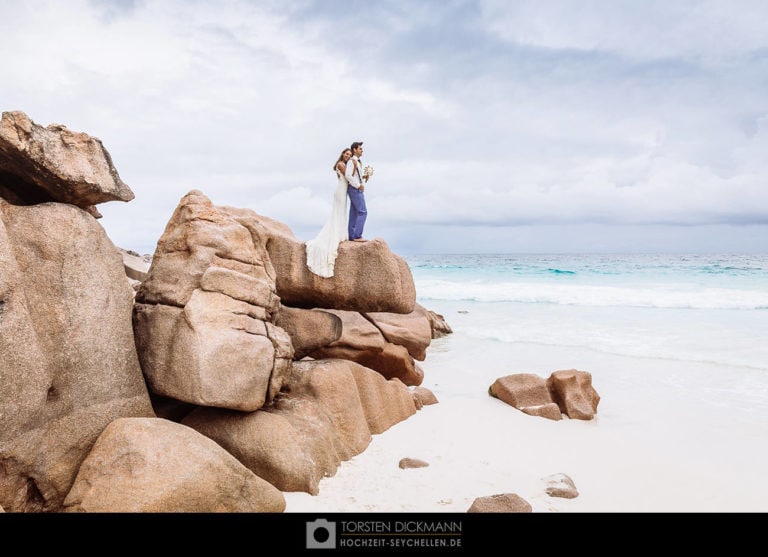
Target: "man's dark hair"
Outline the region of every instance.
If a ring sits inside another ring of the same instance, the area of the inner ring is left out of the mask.
[[[359,146],[362,146],[363,144],[362,140],[357,142],[353,142],[350,147],[353,151]]]

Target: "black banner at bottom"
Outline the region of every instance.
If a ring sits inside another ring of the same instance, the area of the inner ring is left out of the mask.
[[[50,542],[63,549],[74,543],[78,546],[89,539],[108,539],[110,549],[179,550],[188,548],[220,551],[234,549],[260,554],[264,551],[296,553],[326,554],[330,551],[342,554],[411,552],[427,554],[446,553],[451,554],[508,551],[536,548],[544,551],[596,547],[608,536],[612,539],[622,538],[624,547],[653,547],[663,538],[665,547],[686,546],[706,532],[710,538],[715,531],[745,540],[744,533],[762,531],[765,514],[700,514],[684,516],[679,514],[501,513],[359,513],[203,514],[90,514],[49,513],[33,514],[0,513],[0,531],[11,537],[20,528],[33,528],[42,535],[34,536],[36,546]],[[55,527],[58,535],[45,539],[50,527]],[[728,531],[729,526],[738,526],[738,532]]]

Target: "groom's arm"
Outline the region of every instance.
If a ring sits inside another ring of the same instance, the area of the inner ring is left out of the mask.
[[[345,171],[345,176],[349,184],[357,189],[362,185],[356,172],[355,171],[355,160],[350,159],[347,164]]]

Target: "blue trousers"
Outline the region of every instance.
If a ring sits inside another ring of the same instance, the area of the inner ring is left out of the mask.
[[[347,191],[350,201],[350,207],[348,225],[348,237],[350,241],[362,237],[363,230],[367,215],[367,210],[365,200],[364,193],[352,186],[348,186]]]

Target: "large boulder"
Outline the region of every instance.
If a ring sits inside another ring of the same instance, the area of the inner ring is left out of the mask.
[[[243,465],[281,490],[288,492],[301,491],[316,495],[319,491],[318,484],[323,477],[333,475],[339,463],[338,457],[333,450],[332,427],[325,415],[319,414],[316,405],[305,401],[296,401],[290,418],[282,414],[263,410],[246,413],[214,408],[200,407],[184,418],[183,423],[210,438],[237,458]],[[275,402],[281,408],[283,403],[278,396]]]
[[[340,360],[304,361],[294,363],[291,376],[283,391],[270,405],[251,413],[236,412],[213,408],[199,408],[185,417],[182,423],[209,437],[226,449],[257,475],[267,480],[282,491],[303,491],[314,495],[319,492],[319,482],[324,477],[334,475],[340,463],[362,452],[368,446],[372,434],[378,434],[415,413],[416,408],[409,390],[399,380],[388,381],[375,372],[353,363]]]
[[[306,265],[306,245],[296,237],[286,225],[258,214],[251,210],[223,207],[221,211],[227,211],[229,215],[251,229],[253,234],[264,237],[271,262],[275,269],[277,292],[283,304],[300,308],[331,308],[351,311],[409,313],[414,310],[416,297],[415,286],[411,272],[406,261],[391,251],[385,241],[379,238],[366,242],[340,242],[333,277],[325,278],[313,274]]]
[[[13,204],[28,205],[51,201],[57,201],[75,205],[99,217],[93,205],[113,200],[130,201],[135,195],[119,176],[109,154],[100,140],[81,132],[72,131],[59,124],[52,124],[47,127],[38,126],[22,111],[3,112],[0,121],[0,196]]]
[[[362,314],[348,311],[327,309],[323,310],[338,316],[342,323],[342,333],[339,339],[310,353],[309,356],[316,359],[327,359],[336,358],[350,360],[377,371],[388,379],[398,379],[408,386],[417,386],[423,382],[424,375],[423,371],[405,346],[388,342],[379,328]]]
[[[407,314],[400,314],[388,312],[371,312],[363,314],[382,334],[389,343],[400,345],[405,347],[410,355],[416,360],[422,361],[426,360],[426,351],[432,341],[432,331],[431,322],[426,309],[419,304],[415,304],[415,310]]]
[[[182,198],[159,241],[146,278],[138,289],[134,309],[134,327],[141,365],[153,393],[200,405],[254,411],[272,399],[279,389],[284,375],[289,370],[294,353],[289,334],[273,324],[281,302],[275,291],[274,273],[263,245],[243,226],[216,208],[207,197],[194,189]]]
[[[490,395],[530,415],[543,417],[557,421],[562,419],[561,410],[553,400],[547,385],[547,380],[535,374],[521,373],[498,377],[489,388]]]
[[[559,407],[561,411],[573,419],[591,420],[595,417],[600,397],[592,385],[592,376],[589,372],[573,369],[554,371],[547,380],[547,385],[554,401]]]
[[[284,496],[277,488],[254,474],[216,443],[188,427],[161,418],[121,418],[108,425],[81,466],[74,484],[64,503],[65,512],[80,512],[282,512],[286,509]]]
[[[299,360],[319,349],[339,339],[342,333],[342,322],[338,316],[320,309],[311,310],[281,306],[275,324],[286,331],[290,337],[294,348],[294,359]]]
[[[547,380],[534,374],[519,373],[497,378],[489,388],[489,394],[530,415],[543,417],[554,420],[560,420],[563,414],[572,419],[590,420],[595,417],[600,397],[592,386],[592,377],[589,372],[573,369],[554,371]]]
[[[9,512],[58,511],[74,480],[79,467],[102,430],[117,417],[154,416],[136,352],[131,322],[133,294],[125,278],[121,256],[96,220],[80,208],[56,202],[30,206],[11,205],[0,200],[0,504]]]

